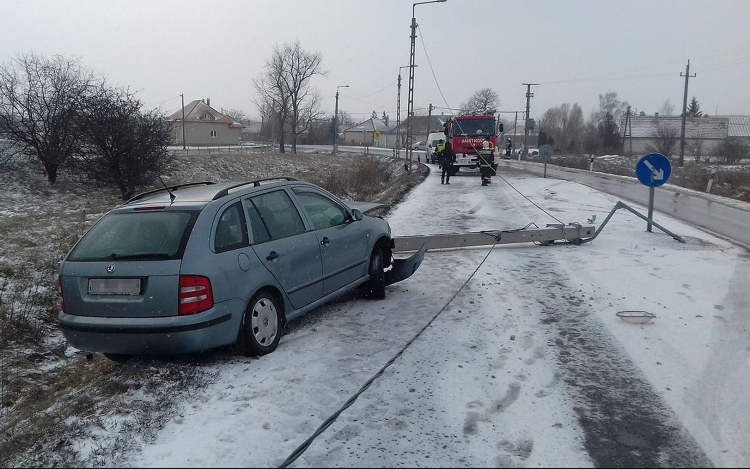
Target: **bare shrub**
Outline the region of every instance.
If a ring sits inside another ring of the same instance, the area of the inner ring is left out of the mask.
[[[744,145],[736,138],[729,138],[724,142],[717,146],[713,152],[718,156],[719,161],[725,164],[738,164],[744,159],[750,158],[750,146]]]

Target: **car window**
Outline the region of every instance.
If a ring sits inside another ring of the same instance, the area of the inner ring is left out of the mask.
[[[321,194],[310,192],[298,192],[295,190],[300,201],[312,222],[315,230],[317,230],[340,225],[345,223],[346,219],[346,211],[331,199]]]
[[[217,225],[214,242],[215,252],[222,252],[243,247],[248,245],[248,234],[242,207],[239,202],[232,205],[225,210],[220,217]]]
[[[68,261],[98,261],[124,259],[159,260],[180,258],[198,212],[182,211],[154,211],[149,212],[109,213],[87,233],[70,253]]]
[[[250,200],[257,210],[266,228],[272,239],[278,239],[302,233],[306,230],[300,215],[287,193],[282,190],[280,190],[252,197]]]
[[[244,202],[247,210],[250,227],[251,238],[250,243],[256,245],[269,241],[271,238],[269,233],[257,209],[250,199],[245,199]]]

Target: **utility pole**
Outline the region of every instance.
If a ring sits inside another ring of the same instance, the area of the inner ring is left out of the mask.
[[[689,73],[690,64],[690,60],[688,58],[685,74],[680,73],[680,75],[685,77],[684,97],[683,104],[682,118],[681,131],[681,136],[680,153],[678,165],[682,168],[684,165],[684,157],[685,135],[686,120],[687,108],[688,84],[689,79],[691,76]],[[692,76],[693,77],[697,76],[694,73]]]
[[[410,40],[410,63],[409,67],[410,71],[409,80],[408,105],[407,116],[407,140],[408,146],[407,150],[408,156],[408,165],[407,170],[410,174],[412,170],[413,150],[413,137],[414,105],[414,81],[415,55],[415,44],[417,23],[415,16],[415,9],[417,5],[433,3],[443,3],[448,0],[430,0],[426,1],[413,3],[412,16],[410,28],[411,28]]]
[[[624,153],[625,144],[626,137],[630,137],[630,153],[632,156],[632,126],[630,123],[631,110],[631,106],[628,104],[626,114],[626,120],[625,124],[623,128],[623,137],[622,142],[621,149]]]
[[[338,145],[337,146],[338,134],[338,125],[337,121],[338,113],[339,89],[339,88],[344,87],[349,87],[349,85],[339,85],[336,90],[335,101],[334,129],[333,142],[333,156],[337,155],[337,151]]]
[[[397,158],[400,158],[400,150],[403,145],[401,136],[400,119],[400,102],[401,80],[401,70],[404,68],[409,68],[409,65],[405,66],[399,67],[398,81],[397,102],[397,123],[396,130],[397,128],[396,150],[396,154]],[[414,67],[418,67],[418,65],[414,65]]]
[[[512,151],[515,152],[516,143],[516,139],[517,121],[518,111],[515,111],[514,133],[513,138],[512,147]],[[520,153],[518,158],[519,160],[520,162]]]
[[[528,123],[529,119],[530,107],[530,98],[533,97],[533,93],[531,93],[531,86],[538,86],[538,84],[530,83],[524,83],[521,85],[527,86],[526,101],[526,116],[524,128],[523,152],[523,156],[526,157],[528,152],[527,151],[527,141],[529,129]]]
[[[183,150],[186,150],[186,146],[185,125],[185,111],[184,98],[184,94],[181,94],[182,110],[182,134],[183,146]]]
[[[431,131],[430,127],[432,111],[433,110],[433,106],[430,102],[428,109],[428,118],[426,126],[427,127],[426,136],[430,136],[429,135]]]

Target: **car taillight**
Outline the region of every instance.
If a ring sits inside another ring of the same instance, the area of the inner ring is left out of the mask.
[[[200,276],[180,276],[179,303],[179,315],[186,315],[193,314],[210,309],[214,305],[210,280],[208,278]]]
[[[63,313],[67,313],[64,301],[62,282],[62,280],[61,276],[58,276],[57,282],[59,294],[60,294],[60,306]]]

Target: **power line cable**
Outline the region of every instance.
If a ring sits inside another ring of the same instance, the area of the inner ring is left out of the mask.
[[[335,422],[340,415],[356,401],[359,396],[371,386],[373,382],[381,376],[387,368],[391,366],[423,333],[442,313],[464,289],[469,282],[474,278],[476,274],[483,265],[499,241],[499,237],[495,237],[495,242],[490,248],[485,256],[469,277],[462,285],[459,289],[444,305],[403,347],[354,394],[346,402],[342,407],[324,421],[314,433],[291,453],[278,467],[283,468],[287,467],[301,456],[310,446],[318,436]]]
[[[366,98],[382,92],[391,87],[398,82],[394,81],[390,83],[385,87],[379,90],[368,95],[361,96],[354,98],[356,97],[346,96],[352,99]]]

